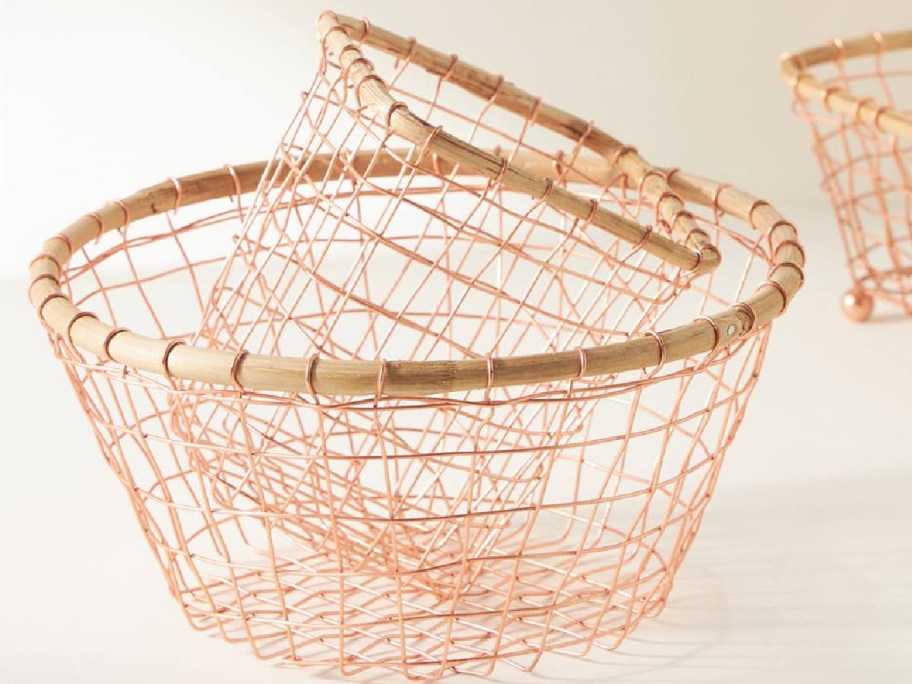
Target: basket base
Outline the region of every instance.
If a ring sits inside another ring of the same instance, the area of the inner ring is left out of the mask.
[[[450,594],[440,591],[444,583],[411,582],[407,575],[339,573],[338,560],[325,553],[293,558],[278,551],[276,568],[255,569],[251,560],[248,572],[216,580],[199,558],[195,560],[203,583],[179,588],[172,582],[172,590],[195,629],[217,629],[229,641],[250,643],[259,658],[280,658],[295,666],[337,667],[345,675],[379,668],[398,672],[414,678],[433,679],[450,672],[488,674],[499,660],[530,671],[545,650],[582,657],[593,647],[613,650],[641,619],[661,612],[671,587],[674,573],[693,538],[703,507],[678,528],[671,558],[659,552],[662,531],[633,540],[627,531],[615,530],[599,544],[582,553],[576,524],[563,527],[550,541],[523,555],[497,553],[451,569]],[[471,573],[471,584],[457,579]]]

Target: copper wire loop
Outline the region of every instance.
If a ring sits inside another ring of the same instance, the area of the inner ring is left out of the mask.
[[[42,280],[48,280],[54,284],[55,286],[59,287],[60,283],[58,276],[52,274],[46,273],[45,274],[41,274],[33,278],[32,279],[28,287],[29,293],[32,287]]]
[[[487,354],[485,358],[486,364],[486,384],[484,392],[484,400],[486,403],[490,402],[490,394],[492,390],[494,382],[495,363],[491,354]]]
[[[529,122],[531,126],[536,123],[538,118],[543,101],[542,97],[536,97],[534,101],[533,105],[529,114]],[[562,154],[562,150],[558,153]]]
[[[388,371],[387,362],[381,358],[379,361],[379,367],[377,375],[376,387],[374,399],[376,404],[384,395],[385,384]]]
[[[423,144],[418,155],[418,160],[423,160],[427,154],[435,138],[443,131],[443,125],[438,125],[432,129],[428,137]],[[442,175],[438,157],[434,154],[432,158],[435,174]]]
[[[832,112],[830,101],[830,97],[834,94],[843,90],[838,86],[829,86],[823,91],[822,98],[822,102],[824,106],[828,111]]]
[[[789,304],[789,300],[787,292],[781,284],[773,280],[766,280],[762,285],[775,289],[781,297],[783,302],[780,310],[780,314],[785,313]]]
[[[577,144],[583,143],[590,135],[595,126],[595,121],[590,120],[580,134],[576,140]]]
[[[172,212],[176,213],[179,209],[181,204],[182,194],[182,187],[179,179],[170,176],[169,181],[174,186],[175,192],[175,200]]]
[[[798,91],[800,85],[803,80],[810,80],[812,77],[808,74],[804,73],[800,73],[793,78],[790,84],[791,89],[793,97],[797,99],[802,99]]]
[[[696,253],[697,259],[695,264],[687,270],[690,273],[696,273],[700,271],[703,265],[705,258],[705,249],[701,249]]]
[[[684,209],[678,209],[673,215],[669,225],[673,230],[677,222],[682,216],[694,220],[695,216],[691,211]],[[695,227],[688,230],[686,234],[688,240],[693,234],[698,234],[708,239],[708,235],[704,230]]]
[[[38,261],[43,260],[47,260],[51,261],[54,265],[59,274],[63,274],[64,270],[62,265],[60,261],[54,256],[50,254],[46,253],[41,253],[29,262],[29,268],[31,269]]]
[[[364,22],[327,13],[319,25],[324,49],[270,160],[178,178],[180,221],[171,213],[172,185],[158,182],[124,200],[136,222],[129,231],[108,231],[95,243],[88,222],[66,231],[76,250],[60,271],[74,306],[106,313],[104,323],[78,326],[79,351],[62,342],[75,310],[69,303],[44,309],[53,349],[98,438],[97,448],[118,477],[175,602],[190,623],[265,657],[366,678],[435,679],[451,673],[486,676],[501,662],[531,668],[544,652],[613,648],[664,605],[704,514],[764,363],[771,327],[728,337],[748,316],[730,305],[747,298],[770,321],[780,302],[762,280],[799,252],[778,247],[793,235],[777,229],[767,251],[763,237],[780,215],[773,209],[744,216],[753,199],[740,188],[720,197],[720,184],[685,171],[661,170],[606,132],[481,69]],[[712,249],[726,258],[718,277],[692,278],[683,270]],[[779,284],[794,299],[798,274],[779,271]],[[355,88],[374,67],[389,80]],[[46,277],[29,299],[36,304],[52,286]],[[121,221],[112,206],[101,213],[109,229]],[[54,270],[42,260],[31,272],[32,279]],[[682,244],[691,239],[714,244],[696,251]]]
[[[777,262],[778,260],[780,250],[791,247],[798,251],[801,256],[801,262],[800,266],[804,266],[806,263],[806,255],[803,246],[795,240],[788,239],[779,242],[773,251],[772,255]]]
[[[321,49],[324,54],[330,54],[327,46],[327,41],[334,32],[338,32],[346,36],[348,36],[346,29],[340,25],[336,25],[327,31],[323,36],[321,40]]]
[[[577,375],[575,379],[579,380],[583,379],[586,375],[588,367],[588,361],[586,352],[584,348],[580,347],[578,351],[579,357],[579,370]]]
[[[454,53],[450,55],[450,61],[446,71],[442,74],[441,79],[442,82],[446,82],[450,80],[459,61],[459,58],[457,54]]]
[[[539,199],[543,201],[548,199],[548,197],[552,194],[555,184],[554,178],[546,178],[545,181],[545,187]]]
[[[504,75],[498,75],[495,85],[491,94],[489,97],[489,101],[493,103],[497,100],[503,88],[505,81]]]
[[[86,311],[79,311],[71,318],[67,324],[65,337],[70,346],[75,349],[76,345],[72,338],[72,327],[76,321],[82,318],[91,318],[97,320],[99,319],[94,313]]]
[[[866,106],[874,104],[873,98],[867,97],[856,100],[854,106],[854,111],[853,116],[856,121],[861,122],[863,121],[861,114],[861,109]],[[875,122],[876,125],[876,119]]]
[[[375,74],[367,74],[356,84],[355,89],[356,99],[361,107],[361,88],[368,82],[376,82],[382,84],[384,83],[381,77]]]
[[[386,128],[388,133],[392,126],[391,120],[393,115],[397,109],[401,109],[408,110],[408,106],[407,103],[400,101],[394,101],[391,106],[390,106],[386,116]]]
[[[96,239],[100,239],[104,232],[104,224],[102,219],[99,213],[93,211],[86,214],[86,217],[91,218],[96,222],[97,226],[97,232]]]
[[[553,164],[556,177],[561,178],[563,177],[565,172],[563,164],[563,160],[565,156],[564,150],[558,150],[554,156]]]
[[[757,323],[757,316],[755,311],[752,306],[744,302],[736,302],[732,307],[733,309],[742,311],[749,317],[749,322],[747,326],[743,331],[744,335],[754,331]]]
[[[365,17],[361,17],[360,21],[362,22],[363,26],[363,31],[360,40],[366,41],[371,31],[372,26],[370,20]]]
[[[313,353],[308,359],[305,375],[305,382],[308,393],[316,400],[318,397],[313,385],[313,377],[314,367],[319,357],[319,353]]]
[[[47,240],[48,243],[54,240],[58,240],[64,243],[67,248],[69,256],[74,252],[72,243],[68,236],[62,233],[58,233]]]
[[[64,294],[57,292],[59,293],[52,293],[45,296],[40,302],[36,308],[38,314],[41,319],[44,319],[44,308],[48,303],[54,299],[58,298],[67,299],[67,298]]]
[[[115,327],[108,332],[103,340],[102,347],[104,358],[109,361],[115,361],[110,352],[110,345],[114,338],[121,333],[128,332],[128,329],[124,327]]]
[[[351,82],[350,72],[353,67],[357,65],[363,65],[369,73],[365,76],[373,76],[378,79],[381,78],[374,73],[375,67],[373,63],[368,59],[358,50],[356,54],[360,55],[351,60],[348,65],[344,66],[341,74],[343,82],[347,83]],[[362,82],[358,82],[355,86],[356,98],[358,97],[357,93]],[[361,108],[360,99],[357,99],[358,107]],[[362,77],[361,81],[365,80]]]
[[[798,264],[788,261],[790,262],[782,262],[775,265],[769,273],[770,280],[777,273],[779,269],[786,268],[792,269],[799,275],[799,286],[803,286],[805,279],[803,268]]]
[[[182,340],[176,339],[170,341],[166,346],[163,352],[161,363],[163,373],[172,385],[176,383],[171,373],[169,365],[169,359],[172,351],[178,346],[185,344]]]
[[[243,392],[244,388],[239,379],[239,374],[241,365],[246,357],[248,356],[249,352],[245,350],[237,352],[232,361],[229,371],[229,376],[233,384],[237,390]]]
[[[879,56],[885,51],[885,45],[883,36],[880,31],[873,31],[870,35],[876,46],[877,52]]]
[[[721,193],[725,190],[731,188],[731,184],[722,183],[717,186],[714,192],[712,203],[714,219],[717,223],[725,213],[721,206],[720,201]]]
[[[789,221],[782,219],[774,222],[766,232],[766,239],[770,249],[774,249],[773,242],[774,235],[777,230],[784,227],[789,229],[793,235],[797,235],[797,231],[794,225]],[[789,241],[794,243],[795,241],[788,238],[785,242]]]
[[[832,44],[836,52],[836,61],[843,61],[845,58],[845,48],[844,43],[841,38],[836,37],[832,39]]]
[[[354,52],[357,56],[361,56],[361,51],[359,46],[355,44],[349,44],[342,47],[339,51],[337,56],[337,61],[341,64],[346,53],[350,51]]]
[[[804,59],[799,55],[791,53],[783,53],[780,57],[780,64],[784,64],[790,62],[794,64],[799,71],[803,71],[807,68]]]
[[[770,205],[768,201],[762,200],[755,200],[751,205],[747,213],[748,219],[752,227],[756,228],[756,224],[753,215],[756,210],[762,207],[769,207]]]
[[[644,337],[648,337],[654,339],[658,348],[658,361],[649,373],[650,377],[654,376],[660,373],[665,364],[667,356],[667,348],[665,343],[660,334],[652,330],[642,332]]]
[[[880,119],[883,114],[891,110],[892,108],[888,106],[884,105],[885,106],[879,106],[876,110],[872,122],[874,126],[879,128],[881,126]]]
[[[637,154],[636,148],[628,145],[621,145],[614,153],[611,157],[608,163],[609,168],[613,168],[619,164],[621,157],[622,157],[630,153]]]
[[[637,252],[642,249],[652,236],[653,232],[653,227],[650,225],[646,225],[644,229],[643,233],[640,239],[632,248],[630,252],[632,254]]]
[[[694,228],[689,230],[685,234],[685,242],[690,242],[695,235],[699,236],[705,241],[709,242],[709,234],[704,230],[700,228]]]
[[[600,205],[599,200],[594,198],[590,200],[591,207],[588,216],[585,221],[586,225],[591,224],[595,216],[599,209]]]
[[[645,186],[651,177],[661,181],[664,185],[665,179],[665,175],[660,169],[649,169],[641,177],[637,186],[637,194],[640,204],[646,195]],[[657,214],[663,199],[667,196],[675,198],[674,194],[669,191],[664,191],[659,197],[655,203],[655,209]]]
[[[699,315],[695,319],[705,321],[711,326],[714,337],[712,352],[718,349],[721,339],[720,329],[719,329],[718,325],[713,318],[707,315]]]
[[[492,178],[491,186],[498,186],[502,184],[505,175],[509,166],[509,159],[503,156],[500,160],[500,168],[496,176]],[[495,156],[499,156],[500,152],[499,148],[495,150]],[[547,195],[547,188],[544,196],[543,197]]]
[[[409,36],[407,39],[409,45],[406,54],[403,61],[406,63],[410,63],[414,60],[418,45],[417,39],[413,36]]]
[[[226,164],[222,166],[230,175],[234,183],[235,189],[234,196],[240,200],[242,194],[240,181],[236,170],[231,164]]]
[[[131,218],[129,210],[127,206],[124,201],[118,199],[113,201],[113,203],[118,205],[122,212],[124,217],[124,221],[121,227],[125,229],[129,226],[131,222]]]

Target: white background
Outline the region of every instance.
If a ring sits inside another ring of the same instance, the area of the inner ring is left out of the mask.
[[[795,682],[912,681],[912,440],[909,433],[912,321],[887,314],[863,327],[842,320],[836,302],[846,283],[833,222],[821,194],[805,128],[790,115],[788,90],[777,78],[778,53],[844,35],[912,26],[909,0],[875,1],[502,2],[339,2],[334,6],[482,65],[633,143],[650,159],[736,183],[769,200],[799,225],[809,252],[808,285],[774,333],[767,365],[698,540],[679,576],[669,608],[613,652],[586,663],[547,657],[535,676],[590,682]],[[0,682],[302,682],[316,674],[257,662],[247,652],[186,628],[153,565],[122,494],[97,453],[89,431],[25,301],[25,266],[44,238],[106,201],[170,176],[268,157],[316,63],[314,20],[323,6],[308,1],[58,2],[0,0],[0,204],[4,229],[0,261],[0,299],[5,327],[0,366],[0,427],[7,440],[0,480],[0,606]],[[499,677],[518,682],[524,678],[502,668]]]

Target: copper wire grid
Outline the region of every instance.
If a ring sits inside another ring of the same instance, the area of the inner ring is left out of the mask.
[[[759,373],[771,326],[802,285],[803,257],[796,230],[767,203],[736,189],[676,170],[660,171],[605,133],[478,69],[361,21],[325,14],[320,21],[325,58],[273,160],[166,181],[90,213],[50,239],[32,264],[29,294],[93,428],[105,458],[123,484],[169,588],[192,625],[250,645],[259,657],[336,667],[346,675],[377,667],[424,679],[456,671],[489,674],[500,660],[531,670],[545,650],[583,655],[593,647],[613,648],[646,616],[660,611],[697,529]],[[479,95],[480,108],[470,114],[447,99],[459,87]],[[361,51],[363,43],[393,62],[385,82]],[[415,72],[432,80],[422,91],[405,88]]]
[[[281,176],[264,178],[242,233],[214,288],[200,336],[208,345],[242,348],[264,354],[298,353],[308,358],[447,360],[474,358],[485,363],[484,396],[491,397],[498,358],[552,351],[572,351],[580,364],[579,349],[639,333],[691,278],[716,266],[719,254],[656,169],[593,125],[560,112],[494,75],[382,29],[327,13],[319,20],[324,59],[272,161]],[[362,424],[346,427],[372,442],[380,432],[384,452],[400,451],[403,431],[434,428],[434,435],[422,435],[422,451],[464,449],[469,438],[476,452],[519,450],[472,494],[475,509],[486,508],[485,528],[473,541],[465,540],[462,522],[424,504],[443,475],[452,481],[458,469],[425,464],[395,473],[394,495],[407,494],[396,506],[400,515],[440,518],[419,527],[404,523],[396,536],[363,520],[382,519],[389,505],[385,492],[368,486],[382,476],[356,460],[339,477],[347,484],[336,515],[357,517],[357,523],[340,522],[346,564],[387,572],[402,566],[418,571],[413,580],[450,592],[452,582],[471,583],[480,564],[455,577],[448,569],[466,543],[480,556],[495,545],[517,509],[534,506],[549,453],[541,447],[565,440],[566,419],[520,401],[498,416],[466,410],[457,419],[448,408],[423,413],[419,426]],[[672,230],[643,228],[631,210],[614,211],[602,199],[604,183],[594,186],[580,171],[579,155],[586,149],[606,154],[616,163],[624,163],[645,197],[656,198],[656,218],[677,229],[683,245],[671,239]],[[212,425],[249,423],[250,415],[226,414],[224,405],[188,406],[187,414],[206,417],[199,429],[188,425],[188,441],[231,441],[236,432],[212,430]],[[337,546],[322,524],[301,516],[298,532],[323,548]],[[294,502],[330,499],[326,480],[295,484]],[[239,462],[220,471],[233,482],[243,482],[247,467]],[[573,222],[607,235],[581,240],[567,226]],[[365,391],[375,391],[385,366],[367,374]],[[289,418],[279,407],[262,421],[270,427]],[[527,430],[539,438],[536,452],[527,452]],[[301,215],[295,203],[306,196],[310,211]],[[459,89],[468,89],[478,100],[467,104]],[[350,442],[345,453],[357,453],[365,447]],[[583,405],[573,405],[571,414],[584,413]],[[566,156],[554,151],[573,145]],[[388,85],[377,73],[390,74]],[[427,169],[413,167],[422,158]]]
[[[887,302],[912,315],[912,108],[912,30],[873,34],[849,40],[834,39],[831,43],[781,57],[780,72],[792,89],[795,112],[809,124],[825,190],[831,200],[847,260],[852,285],[842,300],[845,314],[854,320],[865,321],[872,315],[875,300]]]

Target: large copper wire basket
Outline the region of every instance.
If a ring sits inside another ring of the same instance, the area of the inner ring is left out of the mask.
[[[912,30],[889,33],[876,33],[848,40],[835,39],[827,44],[782,57],[779,71],[792,89],[795,112],[808,123],[813,137],[813,149],[821,170],[823,188],[830,198],[840,232],[852,285],[842,300],[845,314],[855,320],[864,321],[871,317],[876,299],[912,314],[912,49]]]
[[[693,540],[760,371],[771,327],[803,283],[803,254],[795,229],[768,204],[742,191],[676,170],[659,171],[607,134],[470,65],[358,20],[326,14],[319,20],[325,55],[315,82],[274,160],[168,180],[86,215],[49,240],[31,266],[30,297],[94,430],[101,452],[122,484],[175,600],[192,625],[250,645],[258,657],[335,666],[345,675],[376,667],[428,679],[453,671],[489,673],[500,660],[531,670],[545,651],[579,654],[616,646],[644,617],[662,610],[677,570]],[[361,51],[369,46],[395,60],[397,74],[415,68],[437,80],[422,98],[381,79]],[[442,112],[492,140],[458,139],[413,113],[423,106],[428,121]],[[468,115],[442,103],[451,86],[479,95],[481,112]],[[489,121],[493,112],[520,122],[513,135]],[[537,131],[555,136],[543,146],[530,143]],[[345,119],[344,135],[326,124]]]

